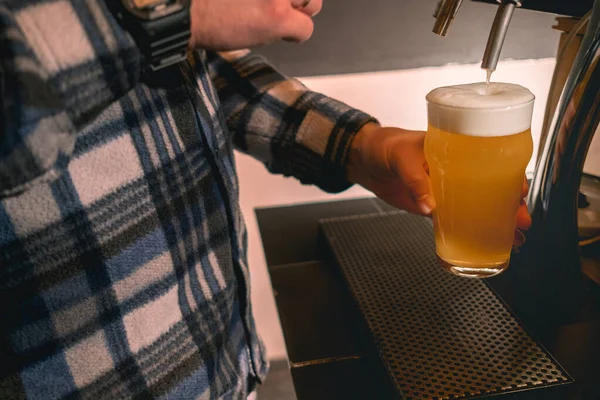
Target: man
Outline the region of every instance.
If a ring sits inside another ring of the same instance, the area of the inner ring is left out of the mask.
[[[169,77],[169,85],[155,85],[141,57],[146,46],[137,31],[117,22],[119,15],[102,0],[1,0],[0,5],[2,52],[2,130],[0,136],[0,261],[1,353],[0,398],[57,399],[68,398],[119,399],[125,398],[210,399],[245,399],[265,377],[268,365],[252,320],[244,225],[238,203],[238,191],[232,146],[256,156],[274,173],[289,175],[336,193],[357,182],[399,208],[428,216],[434,208],[423,156],[423,133],[379,126],[371,116],[309,90],[296,81],[280,75],[261,58],[242,49],[282,39],[299,42],[308,39],[313,29],[311,17],[321,9],[321,0],[191,0],[190,58],[161,71]],[[524,206],[519,213],[521,228],[530,223]]]

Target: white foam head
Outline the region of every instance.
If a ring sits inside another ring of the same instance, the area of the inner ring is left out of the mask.
[[[502,136],[516,134],[530,129],[535,96],[527,89],[519,85],[506,83],[490,83],[486,91],[486,82],[469,84],[441,87],[433,90],[426,97],[428,104],[428,115],[429,123],[439,129],[451,132],[474,136]]]

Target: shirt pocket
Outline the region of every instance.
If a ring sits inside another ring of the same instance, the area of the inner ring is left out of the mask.
[[[76,134],[68,115],[64,112],[58,112],[51,115],[45,115],[28,122],[25,117],[17,115],[5,116],[3,130],[0,134],[0,198],[14,196],[27,190],[36,184],[50,181],[58,177],[68,164],[76,141]],[[35,114],[36,109],[31,109],[22,112],[28,114]],[[14,121],[20,118],[25,121]],[[20,125],[12,129],[15,124]]]

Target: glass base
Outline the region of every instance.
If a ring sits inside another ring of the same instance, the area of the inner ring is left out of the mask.
[[[481,266],[473,267],[475,266],[456,265],[459,263],[450,263],[443,259],[438,255],[436,254],[438,262],[445,270],[457,276],[469,278],[487,278],[495,276],[505,271],[508,267],[510,260],[497,264],[492,264],[488,266]]]

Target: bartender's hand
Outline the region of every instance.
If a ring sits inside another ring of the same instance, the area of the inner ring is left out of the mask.
[[[238,50],[270,43],[281,39],[296,42],[303,42],[311,36],[314,28],[312,19],[321,9],[323,0],[312,0],[308,2],[301,0],[192,0],[190,12],[191,16],[191,36],[190,47],[219,51],[232,50]]]
[[[419,131],[411,131],[398,128],[383,128],[373,122],[364,126],[355,137],[351,145],[348,161],[347,176],[350,181],[361,185],[392,206],[420,215],[431,215],[436,206],[431,190],[427,166],[424,154],[424,144],[425,132]],[[524,200],[522,198],[517,217],[517,227],[522,230],[528,229],[532,223]],[[522,193],[523,198],[527,195],[528,189],[525,178]]]

